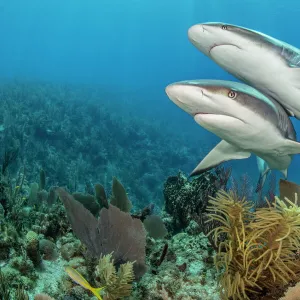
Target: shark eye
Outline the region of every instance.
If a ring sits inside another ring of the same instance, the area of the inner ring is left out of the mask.
[[[223,25],[220,27],[224,30],[227,30],[228,29],[227,25]]]
[[[231,90],[230,92],[229,90],[228,97],[232,99],[236,98],[237,94],[237,93]]]

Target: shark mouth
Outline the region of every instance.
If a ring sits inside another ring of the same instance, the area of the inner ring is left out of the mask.
[[[209,53],[211,53],[211,51],[215,48],[219,47],[220,46],[230,46],[235,47],[239,49],[241,49],[240,47],[234,44],[227,43],[223,43],[219,44],[216,43],[212,45],[209,49]]]
[[[194,113],[192,116],[194,117],[198,115],[209,115],[222,116],[234,118],[241,121],[242,122],[246,124],[246,122],[242,119],[239,118],[235,116],[229,115],[231,114],[217,113],[212,113],[200,112],[196,112],[198,113]]]
[[[202,112],[198,112],[191,115],[194,117],[198,115],[224,115],[222,114],[214,113]]]

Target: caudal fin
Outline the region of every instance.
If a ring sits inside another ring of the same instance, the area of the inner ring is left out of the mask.
[[[255,192],[257,193],[261,191],[266,181],[268,175],[270,171],[270,169],[266,162],[261,158],[257,156],[257,164],[260,175],[256,188]]]
[[[98,288],[91,288],[91,292],[97,297],[97,299],[101,300],[103,299],[101,295],[101,291],[106,287],[102,287]]]
[[[267,177],[271,170],[269,168],[266,173],[260,174],[259,181],[258,179],[257,185],[255,191],[257,193],[261,191],[266,181]]]

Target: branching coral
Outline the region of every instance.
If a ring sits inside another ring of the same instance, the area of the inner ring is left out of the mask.
[[[8,282],[1,271],[0,269],[0,299],[5,300],[9,300],[10,298],[10,291],[8,287]]]
[[[17,287],[17,289],[12,291],[10,287],[9,289],[9,285],[11,288],[11,284],[1,271],[0,269],[0,299],[3,300],[9,300],[13,299],[18,300],[29,300],[29,298],[26,292],[25,291],[24,287],[20,286]]]
[[[264,288],[268,289],[275,285],[285,285],[291,280],[296,279],[300,271],[300,262],[296,257],[295,253],[300,247],[300,209],[297,204],[297,197],[294,203],[287,199],[281,200],[276,197],[274,202],[266,208],[260,208],[252,212],[250,203],[245,199],[240,200],[231,192],[220,191],[215,198],[210,199],[210,205],[208,208],[210,220],[217,220],[223,225],[212,230],[216,243],[220,234],[225,235],[225,239],[218,244],[218,252],[215,258],[215,264],[218,269],[224,268],[221,278],[220,283],[222,287],[222,296],[227,299],[231,297],[234,299],[249,299],[250,293],[258,293]]]
[[[15,294],[15,299],[18,300],[29,300],[29,297],[25,291],[23,287],[18,286],[18,287]]]

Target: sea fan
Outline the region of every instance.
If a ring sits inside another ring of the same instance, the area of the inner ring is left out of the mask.
[[[142,278],[147,268],[145,262],[146,232],[142,223],[139,219],[133,219],[130,214],[122,211],[118,208],[110,204],[108,209],[102,208],[98,219],[93,216],[92,213],[76,200],[61,187],[56,190],[66,209],[68,218],[75,234],[87,247],[90,254],[95,257],[99,257],[111,253],[117,264],[129,261],[130,262],[135,261],[134,268],[136,279]]]

